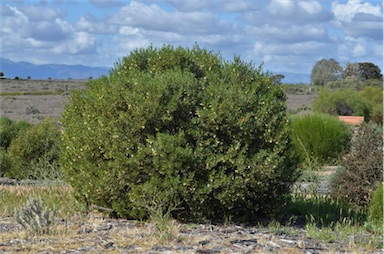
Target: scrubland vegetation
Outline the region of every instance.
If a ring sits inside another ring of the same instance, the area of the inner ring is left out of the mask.
[[[41,180],[38,186],[16,187],[0,189],[0,216],[14,216],[32,235],[63,233],[54,222],[59,218],[68,221],[84,217],[95,207],[100,207],[106,216],[139,220],[150,220],[156,224],[161,238],[167,240],[173,231],[174,219],[180,223],[251,223],[263,226],[286,228],[304,227],[308,238],[320,239],[325,242],[348,240],[351,235],[356,237],[355,244],[368,250],[382,248],[383,212],[383,162],[382,99],[383,91],[376,81],[351,79],[318,81],[323,87],[316,86],[309,90],[298,85],[276,85],[267,73],[237,57],[232,61],[224,61],[220,55],[197,47],[187,49],[165,46],[159,49],[151,47],[134,51],[115,65],[109,76],[89,81],[85,90],[73,91],[59,124],[48,118],[36,125],[3,117],[0,121],[0,176],[21,180]],[[285,109],[286,93],[317,93],[311,114],[292,114]],[[338,171],[330,177],[330,193],[322,194],[317,191],[319,178],[326,170],[326,166],[336,166]],[[337,115],[361,115],[367,121],[359,127],[350,127],[338,120]],[[25,214],[43,211],[42,215],[28,221]],[[308,183],[312,188],[300,188],[302,182]]]

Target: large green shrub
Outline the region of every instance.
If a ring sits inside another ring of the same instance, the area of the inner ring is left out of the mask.
[[[15,139],[13,139],[7,151],[10,163],[10,167],[4,172],[4,175],[11,178],[24,179],[54,178],[59,175],[58,161],[59,149],[58,145],[59,137],[59,131],[58,126],[51,118],[47,118],[38,124],[20,132]]]
[[[370,113],[372,109],[372,105],[362,96],[357,92],[352,90],[346,89],[331,90],[325,88],[319,91],[318,97],[313,102],[312,108],[315,112],[331,114],[332,115],[339,115],[364,116],[366,121],[370,120],[369,119]]]
[[[338,118],[330,115],[322,114],[308,114],[306,115],[298,115],[292,117],[292,136],[293,142],[302,160],[306,159],[309,157],[314,159],[319,162],[331,162],[336,160],[348,149],[351,136],[350,128],[345,124],[338,120]]]
[[[370,201],[376,184],[383,181],[383,132],[381,127],[373,123],[362,124],[357,131],[353,140],[351,151],[348,155],[344,156],[341,164],[344,168],[333,180],[331,186],[333,196],[351,203],[355,205],[359,208],[366,208]]]
[[[148,210],[144,209],[155,191],[167,210],[171,206],[179,205],[172,215],[180,219],[221,219],[247,220],[258,214],[271,214],[283,204],[296,177],[290,139],[290,131],[285,109],[285,95],[279,87],[272,84],[272,78],[237,58],[230,62],[224,61],[219,54],[207,51],[196,46],[192,50],[165,46],[160,49],[152,47],[136,50],[116,64],[110,75],[89,82],[86,90],[74,92],[62,116],[63,132],[61,146],[61,166],[69,183],[73,186],[78,196],[90,204],[94,204],[114,209],[117,216],[138,218],[148,216]]]

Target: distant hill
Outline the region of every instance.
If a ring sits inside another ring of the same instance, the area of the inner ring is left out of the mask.
[[[97,78],[103,75],[108,75],[110,68],[104,67],[92,67],[81,65],[48,64],[41,65],[37,65],[27,62],[14,62],[10,60],[4,58],[0,58],[0,71],[4,73],[6,78],[12,79],[18,77],[21,79],[25,79],[29,77],[32,79],[46,79],[50,78],[55,79],[80,79]]]
[[[10,60],[4,58],[0,58],[0,70],[4,73],[6,78],[14,79],[16,76],[22,79],[26,79],[27,77],[31,77],[31,79],[45,79],[49,78],[56,79],[80,79],[97,78],[103,75],[108,75],[110,68],[106,67],[92,67],[81,65],[48,64],[41,65],[37,65],[27,62],[14,62]],[[306,74],[295,73],[287,72],[271,72],[274,74],[281,74],[285,76],[281,83],[288,84],[310,84],[310,76]]]

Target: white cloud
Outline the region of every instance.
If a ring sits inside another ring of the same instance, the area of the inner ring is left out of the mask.
[[[332,10],[334,14],[337,21],[347,22],[351,22],[354,16],[359,13],[363,13],[375,16],[381,17],[382,15],[382,10],[380,6],[380,5],[375,6],[368,2],[363,3],[359,0],[348,0],[348,2],[344,4],[337,1],[332,3]]]
[[[270,13],[275,14],[290,15],[294,12],[295,6],[295,4],[293,0],[272,0],[268,6],[267,8]]]
[[[372,39],[379,40],[383,40],[383,10],[381,4],[374,5],[370,3],[366,2],[363,3],[359,0],[350,0],[344,4],[337,2],[332,2],[332,10],[334,14],[335,18],[334,22],[335,26],[343,31],[347,36],[351,36],[356,38],[361,37],[368,37]]]
[[[56,46],[52,49],[52,52],[56,54],[87,54],[95,51],[96,47],[96,38],[84,32],[75,32],[70,40],[67,41]]]
[[[312,1],[310,2],[300,2],[298,3],[299,7],[303,9],[305,12],[314,15],[319,14],[321,13],[323,8],[322,7],[318,2]]]
[[[208,12],[191,12],[169,11],[165,10],[154,4],[150,5],[146,5],[133,1],[128,5],[120,9],[118,13],[109,19],[108,23],[115,25],[138,27],[148,30],[152,30],[172,32],[183,34],[187,34],[216,33],[231,30],[230,25],[220,21],[216,16]]]
[[[117,29],[113,26],[109,25],[104,22],[104,20],[100,20],[92,16],[89,15],[84,17],[80,17],[79,21],[76,22],[74,26],[79,30],[82,31],[90,33],[99,34],[111,34],[116,33]]]

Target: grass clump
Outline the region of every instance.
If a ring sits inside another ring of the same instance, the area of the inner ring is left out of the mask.
[[[315,165],[333,162],[337,160],[349,147],[351,135],[349,127],[345,124],[339,121],[336,117],[324,114],[307,114],[305,115],[293,116],[291,120],[292,130],[292,139],[295,147],[302,161],[308,165],[305,166],[312,168],[317,167]]]

